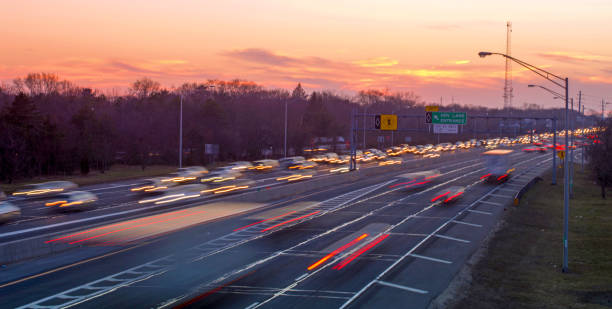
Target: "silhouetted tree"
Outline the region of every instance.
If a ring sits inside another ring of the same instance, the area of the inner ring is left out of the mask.
[[[594,139],[593,144],[588,146],[587,150],[587,154],[590,166],[594,176],[601,189],[601,195],[604,200],[606,197],[606,187],[612,185],[612,119],[608,119],[604,122],[602,122],[600,126],[604,128],[604,131],[598,133],[598,137]]]

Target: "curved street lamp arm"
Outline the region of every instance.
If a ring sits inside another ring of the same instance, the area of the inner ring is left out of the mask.
[[[491,54],[500,55],[509,59],[530,70],[535,73],[552,82],[562,88],[565,88],[565,80],[566,79],[547,71],[530,64],[518,59],[508,55],[501,53],[489,53]],[[550,77],[556,78],[554,79]],[[560,82],[556,80],[562,81]]]

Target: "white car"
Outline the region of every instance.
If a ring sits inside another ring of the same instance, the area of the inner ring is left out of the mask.
[[[230,166],[227,166],[214,170],[204,177],[200,179],[200,183],[218,183],[230,181],[242,177],[242,173]]]
[[[90,208],[98,199],[96,195],[90,192],[84,191],[73,191],[61,193],[54,197],[54,199],[44,204],[49,207],[55,207],[61,210],[81,210]]]
[[[63,192],[74,189],[78,187],[75,183],[68,181],[51,181],[42,183],[26,185],[26,188],[15,192],[11,195],[16,196],[32,197],[35,196],[52,196],[57,194]]]
[[[231,167],[232,169],[240,171],[245,170],[246,170],[254,165],[253,164],[247,161],[236,161],[238,162],[233,162],[228,165],[228,167]]]
[[[248,168],[249,170],[254,171],[261,171],[259,172],[265,171],[269,171],[275,169],[279,166],[279,162],[276,160],[270,159],[266,159],[264,160],[254,161],[252,166]]]
[[[0,222],[5,222],[10,220],[21,215],[21,211],[20,208],[7,201],[3,201],[1,202],[0,203]]]
[[[162,181],[167,178],[161,177],[157,177],[155,178],[145,179],[142,184],[136,187],[130,189],[130,191],[135,192],[139,192],[145,194],[153,194],[160,193],[178,184],[176,182],[168,181]]]
[[[437,202],[445,204],[448,203],[455,201],[465,192],[465,187],[459,186],[453,186],[446,188],[436,193],[431,200],[432,203]]]

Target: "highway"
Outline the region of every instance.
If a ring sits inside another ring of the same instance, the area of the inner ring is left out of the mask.
[[[20,201],[25,218],[0,227],[0,244],[38,237],[75,248],[58,254],[12,265],[0,270],[0,298],[6,307],[37,308],[57,308],[73,306],[88,308],[148,307],[153,308],[296,308],[381,307],[426,308],[435,297],[441,293],[495,225],[514,196],[526,183],[551,167],[551,154],[513,152],[511,159],[515,172],[508,181],[497,185],[483,183],[484,167],[480,157],[481,149],[442,154],[437,160],[405,156],[403,164],[387,172],[264,202],[249,200],[249,194],[273,186],[285,186],[275,181],[275,175],[260,175],[250,192],[211,197],[164,206],[142,206],[128,189],[133,181],[89,187],[101,196],[102,205],[95,209],[79,213],[51,214],[36,201]],[[437,169],[441,175],[433,181],[414,188],[396,177],[400,173]],[[465,191],[456,201],[446,204],[434,199],[439,192],[451,186],[464,186]],[[316,178],[302,182],[323,182],[328,177],[349,177],[349,173],[331,176],[320,172]],[[362,170],[379,168],[372,164],[362,166]]]

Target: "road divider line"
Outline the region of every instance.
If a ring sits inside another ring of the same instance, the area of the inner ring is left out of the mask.
[[[448,264],[452,264],[452,261],[445,260],[421,255],[417,254],[410,254],[411,257],[427,260],[441,263]]]
[[[377,279],[377,283],[384,286],[395,288],[403,290],[420,294],[426,294],[429,292],[421,289],[420,289],[409,287],[402,285],[392,283],[384,281],[378,280]]]

